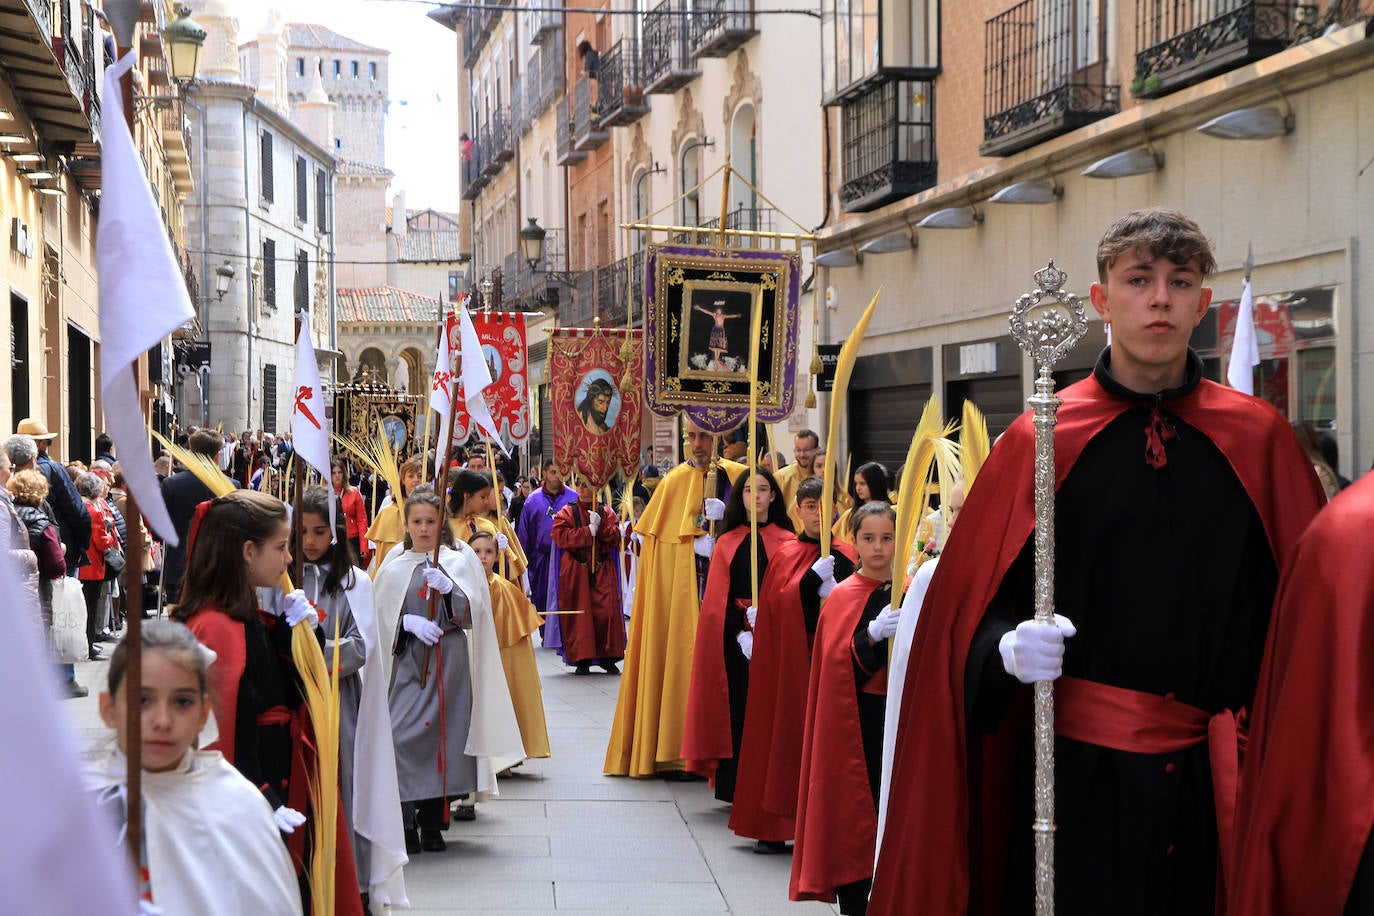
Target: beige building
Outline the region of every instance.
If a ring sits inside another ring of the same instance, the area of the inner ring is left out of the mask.
[[[1220,272],[1213,278],[1214,305],[1193,338],[1212,378],[1224,377],[1247,247],[1252,245],[1261,360],[1255,388],[1294,421],[1308,420],[1335,434],[1347,477],[1365,469],[1374,457],[1374,401],[1362,396],[1374,343],[1368,292],[1374,282],[1374,257],[1360,241],[1374,230],[1374,42],[1369,41],[1370,4],[1165,3],[1160,0],[988,0],[956,4],[880,2],[876,18],[842,0],[824,0],[823,60],[833,148],[831,207],[838,215],[824,231],[819,286],[826,292],[822,337],[840,342],[876,289],[884,289],[882,304],[865,338],[850,397],[847,450],[859,458],[898,461],[925,397],[937,392],[950,416],[970,397],[988,413],[994,435],[1022,408],[1033,374],[1006,334],[1009,309],[1050,257],[1070,274],[1070,288],[1084,297],[1095,276],[1094,245],[1111,220],[1141,206],[1175,206],[1196,218],[1215,243]],[[1096,320],[1087,339],[1062,367],[1061,382],[1085,376],[1106,339]]]
[[[5,316],[11,370],[0,377],[0,430],[12,431],[19,419],[33,415],[60,435],[52,449],[64,459],[92,459],[94,434],[103,428],[100,403],[98,285],[95,264],[95,240],[100,188],[100,140],[102,117],[122,117],[122,112],[101,112],[99,89],[109,57],[93,6],[85,1],[59,4],[6,3],[0,10],[0,210],[4,222],[6,257],[0,260],[0,287],[9,293]],[[182,199],[192,188],[182,107],[178,102],[159,108],[140,100],[136,106],[134,141],[147,167],[150,184],[193,297],[201,284],[196,258],[187,255],[182,224]],[[136,30],[136,90],[141,98],[172,93],[160,33],[170,12],[167,4],[146,4]],[[164,357],[145,361],[143,396],[153,406],[155,423],[165,429],[170,423],[171,345],[163,342]]]

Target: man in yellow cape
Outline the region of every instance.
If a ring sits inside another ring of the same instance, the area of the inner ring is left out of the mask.
[[[713,543],[703,526],[723,516],[724,503],[715,497],[746,468],[726,459],[718,460],[717,493],[703,499],[704,484],[714,453],[714,436],[686,420],[686,438],[692,458],[665,475],[634,529],[643,538],[622,679],[604,770],[612,776],[652,777],[662,772],[682,771],[681,746],[699,610],[698,557],[708,557]]]

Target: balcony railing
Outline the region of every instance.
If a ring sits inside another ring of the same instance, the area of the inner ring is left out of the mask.
[[[466,151],[461,153],[463,186],[461,196],[464,200],[473,200],[489,182],[490,174],[488,170],[488,145],[480,132],[478,136],[471,141]]]
[[[465,12],[463,18],[463,55],[464,67],[470,69],[476,65],[480,53],[485,47],[491,34],[484,28],[486,11],[469,7]]]
[[[1120,87],[1109,85],[1101,54],[1106,42],[1106,14],[1085,15],[1082,0],[1024,0],[985,23],[985,108],[984,139],[979,151],[988,156],[1005,156],[1118,112],[1120,105]]]
[[[693,53],[699,57],[724,57],[736,50],[759,33],[756,27],[752,0],[696,0],[693,5]]]
[[[513,136],[522,136],[527,130],[526,102],[524,88],[524,74],[516,76],[512,81],[510,88],[510,125]]]
[[[932,81],[896,79],[878,83],[842,104],[842,180],[840,195],[842,206],[849,212],[865,212],[920,192],[935,185],[937,177],[934,86]]]
[[[514,157],[514,142],[508,110],[503,107],[493,112],[487,133],[489,140],[490,148],[489,155],[498,172],[500,166]]]
[[[644,80],[645,91],[649,93],[671,93],[693,81],[699,74],[689,49],[690,26],[673,0],[665,0],[645,15],[643,23],[641,55],[641,70]]]
[[[771,208],[753,208],[741,206],[726,213],[724,228],[728,230],[762,232],[774,232],[775,211]],[[721,228],[721,219],[717,216],[701,223],[700,227],[717,229]]]
[[[530,43],[543,44],[551,37],[556,39],[556,34],[563,26],[563,12],[559,9],[548,9],[549,5],[541,0],[532,0],[533,9],[529,10],[525,13],[526,17],[525,31],[529,36]]]
[[[1140,0],[1137,10],[1137,46],[1135,78],[1130,89],[1138,97],[1156,97],[1277,52],[1292,42],[1294,36],[1293,3],[1288,0],[1195,0],[1186,4],[1171,0]]]
[[[565,85],[565,63],[562,42],[555,41],[546,43],[540,48],[539,57],[540,88],[539,95],[539,102],[535,110],[540,114],[555,102],[564,91]]]
[[[556,104],[557,165],[572,165],[580,162],[587,157],[587,152],[575,147],[573,143],[573,126],[568,96],[560,96]]]
[[[573,99],[573,135],[572,142],[575,149],[585,151],[599,148],[610,136],[609,130],[601,124],[599,111],[593,93],[590,80],[584,76],[578,80],[574,86]]]
[[[624,39],[614,44],[601,58],[598,71],[599,106],[602,124],[608,127],[628,125],[639,119],[649,110],[639,72],[639,59],[636,42],[632,39]]]
[[[559,323],[564,326],[583,327],[590,326],[595,313],[595,270],[576,271],[571,278],[573,285],[571,289],[565,287],[560,290]]]

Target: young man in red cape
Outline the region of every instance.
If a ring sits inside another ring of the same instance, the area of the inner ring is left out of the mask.
[[[754,607],[755,586],[767,571],[771,559],[793,535],[784,500],[770,471],[760,468],[750,484],[747,468],[733,480],[723,520],[723,531],[715,542],[700,609],[682,742],[682,754],[688,770],[711,780],[717,800],[734,801],[738,757],[743,734],[753,643],[752,622],[747,618]],[[757,522],[757,580],[750,545],[750,503]]]
[[[1374,690],[1374,570],[1370,546],[1374,523],[1374,477],[1371,473],[1347,488],[1310,525],[1284,569],[1250,727],[1236,821],[1237,856],[1234,882],[1228,889],[1228,912],[1248,916],[1374,914],[1374,858],[1368,843],[1374,823],[1374,738],[1368,726]]]
[[[753,628],[753,652],[749,665],[749,683],[735,794],[728,827],[738,835],[758,840],[754,851],[764,854],[783,852],[794,831],[812,647],[823,599],[855,569],[852,547],[832,541],[833,554],[823,561],[820,556],[820,503],[824,482],[811,476],[797,486],[795,508],[804,529],[771,556],[760,586],[758,612]]]
[[[619,578],[616,566],[620,541],[619,519],[610,507],[597,505],[595,488],[584,478],[577,483],[577,499],[556,511],[551,530],[551,542],[562,550],[557,580],[559,608],[575,611],[560,622],[564,659],[575,667],[575,675],[590,675],[591,664],[596,664],[609,674],[619,674],[617,664],[625,655],[626,633],[621,607]]]
[[[1203,282],[1215,266],[1209,243],[1195,223],[1175,211],[1146,210],[1118,219],[1099,244],[1092,302],[1113,334],[1091,377],[1062,391],[1056,431],[1056,626],[1033,623],[1033,431],[1029,415],[1020,416],[994,448],[933,578],[915,635],[904,692],[885,833],[872,896],[872,913],[1028,913],[1033,909],[1032,786],[1028,683],[1056,679],[1056,906],[1059,913],[1211,914],[1229,867],[1237,775],[1238,718],[1253,699],[1279,564],[1323,502],[1317,481],[1285,418],[1266,403],[1201,378],[1202,364],[1187,342],[1211,302]]]

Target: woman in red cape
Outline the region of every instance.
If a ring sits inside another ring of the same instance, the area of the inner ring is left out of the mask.
[[[728,826],[738,835],[757,839],[757,852],[781,852],[781,845],[793,838],[811,662],[812,645],[821,607],[820,578],[811,568],[820,556],[820,497],[824,483],[813,477],[798,485],[797,508],[804,530],[772,556],[761,584],[743,736],[740,750],[735,799]],[[853,547],[833,541],[836,580],[844,580],[854,569]]]
[[[745,506],[748,498],[758,522],[758,578],[764,577],[769,561],[793,535],[790,521],[772,473],[761,467],[750,485],[747,470],[733,482],[719,536],[713,549],[698,621],[681,751],[688,770],[711,779],[717,799],[729,802],[734,798],[737,758],[743,733],[753,635],[747,612],[754,602],[749,539],[751,524]]]
[[[914,639],[903,696],[903,708],[921,711],[904,717],[896,740],[891,793],[882,853],[877,863],[871,902],[874,914],[999,912],[1009,819],[1012,759],[1020,735],[1011,722],[994,735],[969,734],[966,726],[965,667],[973,637],[1001,581],[1033,531],[1034,434],[1029,413],[1021,415],[998,441],[955,527],[927,595]],[[1283,558],[1322,503],[1317,480],[1283,417],[1267,403],[1203,379],[1190,393],[1168,401],[1169,412],[1208,437],[1228,461],[1261,519],[1274,557]],[[1061,486],[1090,441],[1136,402],[1106,391],[1095,376],[1062,390],[1056,429],[1056,487]]]
[[[835,587],[823,605],[816,631],[809,684],[797,808],[796,835],[789,891],[790,900],[839,901],[841,914],[861,916],[866,910],[877,832],[877,786],[880,773],[887,641],[874,641],[868,625],[884,612],[891,617],[890,575],[895,531],[895,513],[887,504],[867,503],[852,514],[851,529],[861,562],[859,571]]]

